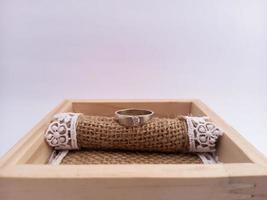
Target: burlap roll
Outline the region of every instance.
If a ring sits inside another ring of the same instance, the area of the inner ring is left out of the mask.
[[[188,151],[189,144],[186,123],[184,119],[174,118],[176,119],[158,118],[154,118],[144,125],[136,127],[125,127],[118,124],[112,117],[94,116],[86,116],[82,115],[78,118],[76,133],[77,131],[77,141],[78,147],[90,149],[109,150],[128,150],[139,151],[170,152],[184,152]]]
[[[115,150],[161,152],[169,153],[184,152],[215,152],[217,140],[223,133],[221,129],[219,128],[206,117],[197,117],[185,116],[178,118],[159,118],[155,117],[143,125],[131,127],[126,127],[119,124],[113,117],[97,116],[88,116],[78,113],[58,113],[51,121],[45,133],[45,138],[48,144],[57,150],[73,150],[83,148],[97,150]]]
[[[93,151],[87,150],[80,150],[76,151],[70,151],[62,161],[61,164],[70,164],[74,165],[89,164],[203,164],[202,160],[196,154],[176,153],[157,153],[141,152],[119,151],[105,151],[97,150],[99,151],[91,150]]]

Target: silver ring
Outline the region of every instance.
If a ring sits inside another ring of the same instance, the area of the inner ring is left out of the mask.
[[[131,108],[129,109],[125,109],[116,111],[115,114],[115,118],[119,123],[119,124],[124,126],[129,127],[139,126],[144,124],[150,120],[153,117],[154,113],[154,112],[150,110],[138,109]]]

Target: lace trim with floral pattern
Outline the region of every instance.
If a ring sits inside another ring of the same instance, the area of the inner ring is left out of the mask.
[[[215,124],[209,121],[207,117],[196,117],[186,116],[185,118],[187,123],[188,129],[188,134],[189,138],[190,148],[189,150],[192,152],[215,152],[216,150],[215,146],[219,136],[223,134],[222,130],[215,126]]]
[[[49,125],[48,128],[45,133],[45,138],[48,144],[56,149],[63,149],[67,150],[70,149],[78,149],[77,141],[76,136],[76,128],[77,120],[80,114],[78,113],[58,113],[60,114],[55,115],[53,119]]]

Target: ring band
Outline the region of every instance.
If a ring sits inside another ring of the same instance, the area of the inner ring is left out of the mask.
[[[115,118],[119,123],[120,124],[124,126],[129,127],[139,126],[144,124],[152,118],[154,114],[154,112],[150,110],[138,109],[131,108],[129,109],[125,109],[116,111],[115,114]]]

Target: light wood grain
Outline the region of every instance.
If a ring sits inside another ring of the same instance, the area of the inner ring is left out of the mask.
[[[162,117],[168,117],[172,118],[177,116],[180,115],[186,115],[190,114],[191,102],[187,102],[185,101],[177,103],[178,102],[172,101],[162,100],[159,107],[159,102],[155,101],[148,101],[143,100],[143,101],[139,100],[134,102],[120,101],[92,101],[88,102],[84,101],[77,101],[77,100],[73,102],[73,110],[76,112],[81,112],[88,115],[95,115],[114,116],[114,112],[118,110],[128,108],[149,109],[154,111],[155,115],[155,116]]]

